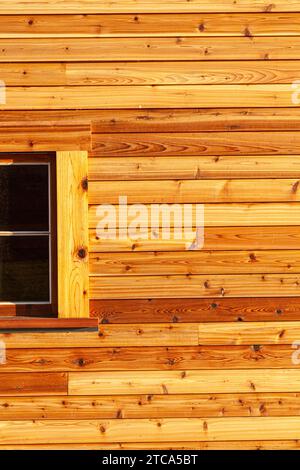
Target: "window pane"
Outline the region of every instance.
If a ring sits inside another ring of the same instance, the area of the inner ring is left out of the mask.
[[[49,240],[48,236],[2,236],[0,239],[0,302],[49,302]]]
[[[0,231],[49,231],[49,226],[48,186],[48,165],[0,165]]]

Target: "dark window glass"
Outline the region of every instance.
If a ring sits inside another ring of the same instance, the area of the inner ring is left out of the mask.
[[[49,231],[49,226],[48,165],[33,165],[35,164],[21,165],[0,165],[0,231]]]
[[[0,302],[49,302],[49,236],[0,236]]]

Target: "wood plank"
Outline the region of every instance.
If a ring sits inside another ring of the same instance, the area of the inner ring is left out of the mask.
[[[171,324],[155,323],[150,325],[135,324],[121,325],[101,325],[99,328],[99,342],[103,346],[111,346],[115,347],[122,346],[167,346],[190,345],[198,345],[199,341],[198,334],[198,325],[190,323],[186,324]],[[118,335],[118,340],[116,340],[116,335]]]
[[[150,323],[161,322],[170,323],[190,322],[194,323],[201,322],[254,321],[282,321],[299,320],[300,316],[300,297],[278,298],[243,298],[185,299],[184,302],[180,299],[169,299],[99,300],[92,300],[90,303],[90,314],[94,317],[98,317],[100,322],[104,324],[125,323]]]
[[[254,347],[245,345],[228,347],[223,345],[213,346],[209,345],[201,346],[158,346],[149,348],[144,346],[122,347],[81,348],[21,349],[7,349],[6,364],[1,364],[0,369],[1,373],[16,372],[46,372],[91,371],[159,370],[202,369],[218,369],[223,367],[233,369],[245,368],[249,369],[272,368],[297,368],[299,365],[291,363],[291,345],[277,344],[273,344]]]
[[[254,274],[236,275],[215,275],[207,276],[203,275],[145,276],[128,276],[90,277],[90,299],[134,299],[139,298],[143,299],[152,298],[187,298],[240,297],[264,297],[268,296],[281,297],[298,296],[300,291],[300,276],[291,274],[270,274],[262,275]]]
[[[26,373],[8,374],[4,373],[0,373],[0,396],[28,396],[51,395],[65,395],[68,391],[68,378],[66,373],[48,373],[44,372],[42,373],[34,373],[30,374]]]
[[[300,273],[300,250],[274,250],[268,251],[262,250],[260,251],[194,251],[170,252],[157,252],[117,253],[96,254],[92,253],[90,256],[89,270],[90,276],[99,276],[120,275],[124,276],[143,275],[212,274],[223,274],[242,273],[246,274],[261,273]]]
[[[267,156],[260,155],[256,156],[218,156],[195,156],[193,157],[185,156],[183,160],[181,157],[128,157],[125,159],[121,157],[115,157],[89,158],[89,168],[88,172],[90,181],[126,181],[165,180],[169,179],[182,180],[194,180],[226,178],[234,179],[237,178],[268,178],[272,177],[281,178],[296,178],[300,176],[300,155],[286,155]]]
[[[230,345],[245,344],[249,345],[272,344],[291,344],[298,340],[300,334],[299,327],[299,322],[285,322],[278,321],[274,322],[254,322],[246,323],[242,322],[218,323],[202,323],[197,325],[198,335],[198,344],[203,345]],[[164,345],[160,338],[149,340],[149,335],[156,332],[160,327],[163,332],[170,331],[175,327],[175,332],[181,323],[165,324],[150,324],[150,325],[138,323],[125,325],[121,324],[105,325],[100,326],[100,336],[102,344],[108,347],[127,346],[145,346]],[[195,324],[186,324],[191,332],[194,332]],[[144,337],[146,344],[141,343],[141,337]],[[290,362],[292,362],[292,347],[290,353]]]
[[[237,84],[291,83],[299,78],[299,61],[286,61],[245,61],[241,62],[231,61],[206,62],[194,61],[192,69],[189,62],[182,61],[178,62],[138,62],[123,62],[113,63],[109,62],[75,63],[65,63],[65,84],[72,85],[115,85],[119,86],[130,85],[162,85]],[[51,67],[59,68],[59,64],[4,64],[5,68],[1,76],[9,86],[20,85],[44,85],[48,84],[57,85],[63,84],[60,71],[52,70],[46,82],[41,83],[41,79],[35,73],[37,69],[43,67],[44,71]],[[24,69],[27,73],[24,77]]]
[[[6,84],[6,86],[37,86],[41,85],[45,86],[58,85],[66,85],[66,64],[62,63],[3,63],[1,66],[1,78]],[[3,22],[3,18],[8,18],[0,16],[0,23]]]
[[[60,15],[33,14],[29,15],[7,15],[0,17],[1,38],[12,37],[92,37],[167,36],[176,36],[180,35],[204,37],[209,36],[274,36],[281,35],[296,36],[300,34],[300,14],[287,12],[283,15],[275,12],[271,15],[267,13],[236,14],[232,15],[217,13],[196,14],[192,13],[179,14],[170,12],[168,15],[152,13],[144,14],[96,14],[72,15],[68,14]]]
[[[78,152],[57,152],[56,164],[57,178],[57,212],[58,242],[58,314],[60,318],[80,318],[89,316],[89,312],[88,293],[89,289],[88,274],[88,210],[87,187],[87,179],[88,157],[87,152]]]
[[[289,0],[289,3],[282,0],[278,0],[274,3],[270,5],[266,4],[265,0],[239,0],[234,3],[230,0],[215,0],[213,3],[209,0],[194,0],[191,4],[185,0],[171,0],[162,2],[158,0],[125,0],[112,1],[110,0],[103,0],[99,6],[98,0],[47,0],[47,4],[40,0],[2,0],[0,11],[1,14],[8,14],[33,13],[37,14],[50,13],[52,14],[79,13],[151,13],[155,12],[166,13],[215,12],[289,12],[300,11],[300,7],[299,0]]]
[[[94,419],[136,419],[179,418],[227,417],[268,416],[299,416],[299,393],[280,393],[259,393],[225,394],[158,395],[131,395],[99,396],[27,397],[5,397],[0,399],[0,420],[49,419],[71,419],[75,417],[79,420]]]
[[[68,319],[54,318],[47,318],[43,317],[41,312],[40,316],[41,318],[36,318],[21,316],[7,317],[4,315],[5,318],[0,318],[0,330],[13,329],[23,330],[36,328],[49,329],[53,329],[57,330],[62,329],[78,329],[87,328],[98,329],[98,321],[91,318],[72,318]],[[1,317],[3,315],[1,311]]]
[[[194,61],[192,70],[189,62],[182,61],[180,62],[151,62],[151,67],[148,62],[129,62],[113,63],[109,62],[47,63],[2,63],[1,68],[1,79],[9,86],[25,86],[94,85],[115,85],[119,86],[130,85],[182,85],[215,84],[244,84],[291,83],[299,78],[299,61],[254,61],[232,62],[222,61],[205,63]]]
[[[205,228],[209,227],[256,226],[291,226],[300,225],[300,220],[299,203],[294,202],[288,203],[257,203],[251,204],[241,203],[221,204],[205,204]],[[97,216],[97,206],[91,205],[89,208],[89,228],[95,228],[100,223],[101,217],[101,213]],[[151,220],[151,206],[146,205],[148,211],[140,214],[140,224],[141,228],[149,227]],[[196,218],[195,216],[196,206],[193,206],[193,219],[190,226],[196,227]],[[116,215],[116,224],[120,220],[118,206],[114,206]],[[164,221],[160,221],[160,226],[167,226],[169,221],[167,217]],[[133,221],[133,217],[129,212],[128,225]],[[114,219],[112,222],[111,230],[114,228]],[[140,232],[135,233],[137,239]],[[120,226],[124,225],[121,221]],[[152,230],[157,228],[155,225]],[[196,231],[193,236],[196,237]],[[189,233],[187,241],[189,242]]]
[[[191,132],[189,133],[156,133],[150,134],[140,133],[124,134],[93,134],[92,139],[92,150],[101,157],[120,157],[124,156],[128,157],[141,156],[177,156],[226,155],[245,155],[300,154],[300,133],[296,132],[219,132],[208,134],[203,132],[195,133]],[[234,87],[236,94],[237,89]]]
[[[300,446],[298,440],[273,440],[231,441],[216,441],[206,442],[208,441],[197,442],[193,441],[189,442],[172,442],[128,443],[88,444],[55,444],[23,445],[0,445],[0,450],[94,450],[98,451],[105,450],[299,450]]]
[[[56,127],[61,126],[89,128],[91,122],[94,133],[115,133],[140,132],[153,133],[166,132],[170,133],[187,132],[194,132],[239,131],[283,131],[300,130],[300,107],[290,108],[214,108],[210,109],[200,108],[183,109],[121,110],[84,110],[80,109],[74,110],[43,110],[9,111],[1,110],[0,121],[1,127],[8,128],[20,128],[38,126]]]
[[[242,227],[205,227],[205,233],[203,249],[216,251],[223,250],[266,250],[270,249],[285,250],[291,249],[296,250],[300,250],[300,231],[298,226],[288,226],[284,227],[278,226],[275,231],[273,226],[252,227],[248,226]],[[161,231],[157,229],[149,229],[145,228],[140,230],[140,238],[137,239],[129,233],[125,239],[117,238],[113,238],[113,230],[107,230],[107,237],[101,237],[101,233],[97,234],[95,229],[90,229],[90,252],[95,253],[118,252],[136,252],[159,251],[169,252],[186,251],[186,242],[188,239],[191,243],[195,241],[195,233],[192,228],[190,235],[187,232],[184,240],[176,240],[174,236],[174,230],[171,230],[171,236],[170,240],[163,239]]]
[[[171,394],[184,393],[188,394],[199,393],[247,393],[254,392],[300,392],[300,371],[288,369],[278,370],[274,369],[246,370],[225,370],[177,371],[154,371],[146,373],[142,371],[126,372],[69,372],[69,395],[86,395],[105,394],[109,395],[132,394]],[[240,439],[245,438],[246,432],[244,428]]]
[[[232,87],[225,85],[198,85],[146,86],[140,87],[124,86],[119,88],[114,86],[94,87],[87,86],[55,87],[7,87],[6,92],[6,103],[1,106],[4,110],[45,109],[90,109],[97,108],[101,109],[136,108],[175,108],[179,106],[187,108],[194,106],[209,108],[217,105],[221,107],[236,106],[271,107],[292,107],[296,105],[292,100],[293,90],[289,84],[278,84],[260,85],[236,85]],[[97,133],[94,137],[94,150],[100,149],[99,137]],[[280,153],[289,153],[284,150]]]
[[[25,128],[27,129],[33,127],[49,127],[62,128],[63,133],[63,127],[73,127],[74,130],[83,127],[90,130],[91,121],[96,119],[101,115],[101,111],[95,110],[61,110],[57,111],[53,110],[39,110],[32,111],[28,110],[24,111],[6,111],[2,110],[0,116],[0,121],[1,127],[10,129],[13,128],[16,130],[20,128]],[[291,109],[291,114],[294,112]]]
[[[112,38],[41,38],[37,41],[33,38],[14,38],[1,40],[0,62],[57,62],[100,61],[104,62],[111,61],[148,61],[153,60],[166,61],[183,60],[187,61],[243,60],[298,60],[300,49],[300,37],[287,36],[261,37],[213,37],[181,37],[171,38],[166,37],[142,38],[122,38],[123,48],[119,48],[119,42]]]
[[[105,339],[101,333],[91,332],[56,332],[52,333],[44,332],[22,332],[22,334],[11,332],[0,333],[0,341],[4,342],[6,349],[34,349],[57,348],[97,348],[106,346]],[[187,324],[176,324],[172,325],[159,323],[148,326],[143,330],[139,328],[136,330],[136,325],[128,326],[127,333],[135,345],[139,340],[141,346],[161,346],[198,345],[198,325],[193,323]],[[120,342],[117,346],[123,345],[120,337]]]
[[[12,127],[8,127],[3,128],[1,122],[0,131],[0,152],[11,152],[48,151],[67,150],[71,148],[75,150],[88,150],[90,147],[90,135],[88,126],[75,127],[61,126],[57,127],[45,126],[35,127],[37,126]]]
[[[138,132],[147,133],[153,133],[166,132],[170,133],[187,132],[253,131],[296,130],[300,130],[300,107],[288,108],[231,108],[226,109],[221,107],[209,109],[203,108],[180,109],[172,110],[174,109],[120,110],[103,110],[95,112],[92,121],[92,129],[93,133],[134,133]],[[19,112],[16,111],[3,113],[5,119],[9,122],[14,116],[18,117]],[[49,118],[58,112],[53,111],[49,112]],[[29,117],[33,113],[33,119],[37,112],[27,112]],[[92,111],[80,111],[80,113],[92,113]],[[67,116],[67,111],[62,112],[62,116]]]
[[[230,441],[240,439],[241,441],[265,439],[277,440],[284,439],[299,439],[299,417],[257,417],[227,418],[226,420],[222,418],[169,418],[157,420],[95,420],[85,421],[71,420],[1,421],[0,436],[2,445],[13,444],[41,444],[64,443],[81,443],[130,442],[144,442],[146,435],[148,442],[177,441],[180,436],[181,441],[189,442],[193,440],[206,441],[226,440]],[[241,429],[246,431],[241,433]]]
[[[257,344],[291,344],[298,341],[298,336],[300,339],[299,322],[293,322],[284,323],[280,322],[270,322],[266,323],[260,322],[252,322],[248,324],[242,323],[226,323],[226,325],[221,323],[212,323],[203,325],[199,325],[199,344],[220,344],[224,345],[243,344],[253,344],[253,340]]]
[[[210,180],[176,180],[144,181],[110,181],[109,183],[100,181],[92,181],[89,185],[89,204],[118,204],[120,197],[126,195],[128,204],[133,204],[142,202],[146,204],[176,203],[181,204],[187,203],[248,202],[280,202],[299,201],[299,179],[273,179],[259,180],[255,179],[239,180],[221,179],[209,181]]]

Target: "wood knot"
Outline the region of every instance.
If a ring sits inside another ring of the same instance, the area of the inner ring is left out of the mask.
[[[291,191],[293,194],[296,194],[299,186],[300,181],[296,181],[292,186]]]
[[[82,247],[83,248],[79,248],[77,253],[79,258],[82,259],[86,258],[87,254],[87,250],[86,249]]]
[[[249,384],[251,388],[251,389],[255,391],[256,389],[255,384],[254,383],[250,381],[250,384]]]
[[[247,26],[244,30],[244,36],[249,38],[253,38],[253,36],[251,32]]]
[[[273,4],[269,4],[265,7],[263,11],[266,13],[271,12],[273,8],[275,8],[276,5],[272,3]]]
[[[84,177],[81,182],[81,186],[84,191],[87,191],[88,189],[88,178],[86,177]]]
[[[251,262],[256,262],[257,260],[256,255],[254,253],[250,253],[249,256]]]
[[[81,367],[83,367],[86,363],[84,359],[82,358],[80,358],[76,360],[75,363]]]

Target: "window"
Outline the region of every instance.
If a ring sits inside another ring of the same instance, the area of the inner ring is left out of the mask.
[[[88,164],[88,152],[78,150],[37,153],[0,153],[0,313],[1,323],[26,321],[28,317],[57,317],[62,320],[89,318],[88,225],[88,186],[87,182]],[[6,317],[26,317],[22,319]]]
[[[0,154],[0,315],[47,316],[57,316],[57,280],[56,203],[56,161],[55,154]]]

